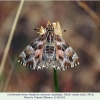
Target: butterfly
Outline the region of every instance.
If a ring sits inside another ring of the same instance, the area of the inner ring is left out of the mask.
[[[49,22],[48,21],[46,29],[45,27],[44,29],[41,25],[41,28],[35,28],[35,30],[40,30],[37,33],[41,34],[27,46],[21,53],[18,58],[18,62],[25,66],[35,70],[46,68],[54,68],[58,70],[66,70],[68,69],[79,65],[79,59],[77,55],[74,51],[65,41],[61,36],[62,34],[62,32],[59,22],[57,22],[53,23]]]

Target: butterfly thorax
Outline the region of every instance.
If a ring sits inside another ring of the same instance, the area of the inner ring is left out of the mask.
[[[47,30],[46,35],[46,39],[48,43],[50,43],[54,42],[54,31],[52,30]]]

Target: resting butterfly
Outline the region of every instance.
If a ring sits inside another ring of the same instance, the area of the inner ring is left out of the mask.
[[[68,69],[79,65],[79,59],[77,55],[74,51],[65,41],[61,36],[62,32],[59,22],[53,23],[48,22],[46,28],[43,28],[41,25],[41,28],[35,28],[35,30],[39,30],[39,32],[36,32],[40,34],[39,37],[38,37],[34,40],[23,50],[19,56],[18,61],[20,63],[25,66],[36,70],[50,67],[60,70],[66,70]]]

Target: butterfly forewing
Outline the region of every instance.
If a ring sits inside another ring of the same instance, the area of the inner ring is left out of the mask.
[[[37,69],[37,66],[42,65],[41,63],[42,59],[42,53],[44,48],[45,42],[46,44],[46,39],[45,35],[40,35],[39,37],[35,39],[32,43],[29,43],[31,44],[27,46],[22,52],[19,56],[18,61],[19,62],[23,65],[24,65],[33,69]]]

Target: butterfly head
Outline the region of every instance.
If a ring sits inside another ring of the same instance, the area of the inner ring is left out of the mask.
[[[51,22],[48,21],[47,26],[48,27],[44,28],[41,26],[40,28],[35,28],[35,30],[38,30],[39,29],[39,32],[36,33],[39,33],[41,35],[47,33],[45,32],[50,32],[48,33],[52,32],[58,35],[62,36],[62,31],[60,25],[58,21],[56,22],[51,23]]]
[[[51,31],[58,35],[62,36],[62,31],[60,25],[58,21],[56,22],[51,23],[51,22],[48,21],[47,26],[45,29],[47,30],[45,31]]]
[[[49,32],[51,31],[54,32],[54,27],[53,23],[48,22],[47,24],[46,31]]]

